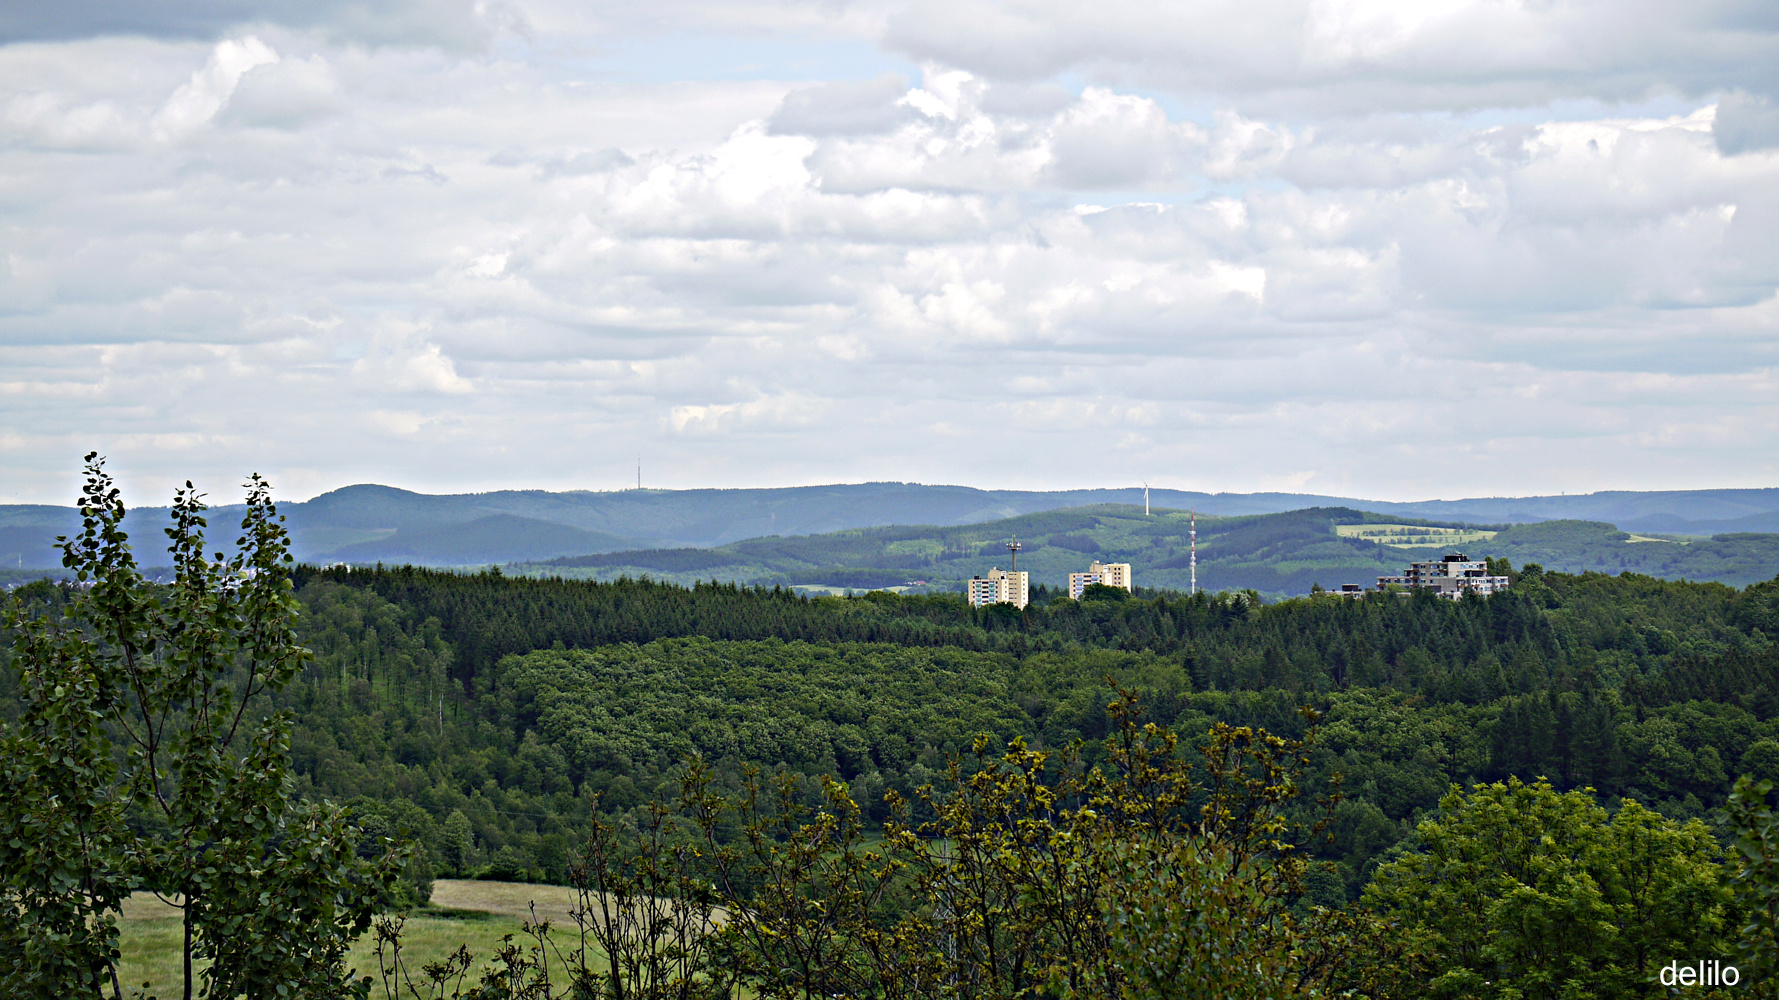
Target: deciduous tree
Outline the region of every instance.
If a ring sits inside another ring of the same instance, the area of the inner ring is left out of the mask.
[[[0,993],[18,997],[122,996],[116,918],[122,901],[133,891],[152,892],[183,907],[184,997],[344,997],[369,987],[352,981],[343,965],[347,944],[365,928],[398,859],[364,862],[355,853],[358,833],[338,807],[293,802],[288,759],[288,717],[262,713],[260,696],[289,682],[309,654],[296,642],[286,538],[266,483],[254,475],[233,556],[205,551],[203,498],[189,483],[177,492],[168,530],[175,579],[164,586],[145,579],[130,550],[120,495],[97,455],[88,455],[79,534],[63,540],[64,564],[80,586],[62,614],[27,618],[16,604],[6,617],[23,702],[19,723],[0,733],[0,905],[19,917],[0,922]]]
[[[1417,850],[1379,869],[1363,900],[1440,962],[1424,995],[1451,997],[1555,998],[1657,996],[1657,967],[1671,960],[1723,957],[1731,901],[1721,881],[1722,850],[1702,822],[1676,823],[1627,799],[1610,817],[1587,790],[1559,793],[1543,780],[1529,785],[1516,778],[1463,791],[1454,788],[1441,802],[1441,813],[1417,827]]]

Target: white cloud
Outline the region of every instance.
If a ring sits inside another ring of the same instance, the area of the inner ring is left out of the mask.
[[[473,391],[472,383],[458,375],[452,359],[444,354],[440,346],[423,338],[425,331],[399,323],[391,323],[374,333],[368,343],[366,353],[351,365],[351,375],[360,386],[373,392],[463,394]]]
[[[920,0],[889,15],[884,42],[918,59],[943,63],[996,79],[1035,80],[1074,70],[1101,81],[1163,89],[1184,96],[1216,95],[1252,109],[1307,114],[1536,106],[1558,99],[1640,100],[1672,92],[1701,97],[1730,86],[1769,95],[1778,81],[1779,29],[1741,0],[1719,0],[1681,5],[1646,0],[1617,4],[1535,4],[1496,0],[1243,0],[1212,0],[1161,6],[1136,0],[1104,0],[1093,5],[1060,0]]]
[[[760,397],[736,403],[673,406],[668,419],[669,426],[675,434],[714,437],[751,436],[760,432],[794,431],[809,427],[832,408],[827,402],[793,394]]]
[[[223,41],[216,46],[207,64],[192,74],[191,79],[173,93],[152,120],[152,127],[160,136],[177,136],[207,124],[227,103],[244,76],[255,67],[278,62],[279,55],[256,37],[248,36],[242,39]]]
[[[231,124],[276,128],[295,129],[318,118],[343,112],[346,106],[331,65],[322,54],[317,53],[305,58],[279,59],[266,63],[241,78],[231,94],[223,112]]]
[[[13,490],[60,500],[78,454],[97,445],[150,484],[196,474],[231,483],[252,467],[299,491],[370,479],[421,488],[620,486],[640,448],[660,485],[742,485],[875,478],[1059,487],[1166,476],[1170,485],[1244,489],[1273,484],[1384,495],[1752,484],[1771,480],[1779,450],[1779,156],[1766,141],[1762,30],[1742,27],[1718,54],[1700,40],[1728,23],[1715,7],[1607,24],[1591,9],[1479,4],[1201,4],[1178,16],[1156,7],[965,3],[898,11],[863,5],[527,6],[530,39],[379,46],[340,28],[354,13],[221,20],[197,30],[0,46],[0,425]],[[927,62],[919,72],[650,81],[603,79],[597,54],[679,15],[857,38],[883,37]],[[1664,88],[1675,95],[1654,112],[1608,104]],[[432,7],[378,6],[381,29]],[[1570,94],[1595,103],[1508,114]],[[1633,73],[1663,30],[1674,45]]]

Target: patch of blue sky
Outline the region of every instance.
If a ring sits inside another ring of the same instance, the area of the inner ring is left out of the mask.
[[[864,41],[843,39],[764,37],[696,33],[633,38],[593,52],[558,53],[557,64],[600,81],[626,83],[664,83],[714,81],[775,80],[820,82],[869,80],[893,71],[917,85],[921,77],[920,67]]]

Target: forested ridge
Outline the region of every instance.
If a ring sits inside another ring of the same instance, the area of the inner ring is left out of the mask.
[[[1245,594],[1180,595],[973,609],[954,597],[886,594],[811,599],[782,589],[556,581],[412,569],[298,569],[299,633],[316,657],[276,702],[296,714],[291,750],[302,795],[355,802],[374,829],[413,831],[439,872],[560,880],[597,794],[607,814],[620,815],[670,791],[682,764],[696,753],[733,784],[747,763],[847,781],[868,813],[882,817],[884,792],[914,793],[982,733],[1053,748],[1106,736],[1109,682],[1137,693],[1144,716],[1192,737],[1220,721],[1300,737],[1304,704],[1325,713],[1313,746],[1313,781],[1323,790],[1337,771],[1345,781],[1329,841],[1315,850],[1338,865],[1314,886],[1325,901],[1356,898],[1378,860],[1391,855],[1452,784],[1545,776],[1558,788],[1594,787],[1607,803],[1631,797],[1674,817],[1711,817],[1739,772],[1779,778],[1778,582],[1738,588],[1622,575],[1548,573],[1526,566],[1510,592],[1483,599],[1313,597],[1263,605]],[[28,602],[57,603],[60,587],[41,583],[20,592]]]

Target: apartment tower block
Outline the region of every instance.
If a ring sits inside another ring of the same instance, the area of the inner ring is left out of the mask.
[[[1101,563],[1095,560],[1086,572],[1071,573],[1069,579],[1069,597],[1079,600],[1088,585],[1095,584],[1119,587],[1129,592],[1133,592],[1132,571],[1131,563]]]
[[[967,582],[967,598],[970,605],[978,607],[1000,603],[1008,603],[1022,609],[1026,607],[1029,601],[1028,573],[1023,571],[1002,571],[996,568],[990,570],[986,575],[973,577]]]

